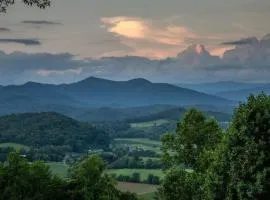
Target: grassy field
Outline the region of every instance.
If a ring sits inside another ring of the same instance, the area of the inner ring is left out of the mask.
[[[159,126],[165,123],[168,123],[169,121],[164,119],[160,119],[160,120],[151,121],[149,122],[133,123],[130,124],[132,128],[138,128],[142,129],[151,127],[155,126]]]
[[[138,195],[140,200],[153,200],[154,196],[155,193],[153,192],[149,192],[151,193],[147,193],[139,195]]]
[[[160,146],[161,144],[161,142],[159,141],[152,140],[144,138],[118,138],[114,140],[116,141],[115,142],[123,144],[138,144],[150,146]]]
[[[135,193],[141,196],[145,196],[155,192],[158,186],[146,184],[136,183],[119,182],[118,183],[117,188],[122,191],[127,191]]]
[[[149,174],[152,174],[161,178],[165,177],[164,176],[163,171],[159,169],[111,169],[106,171],[108,172],[106,173],[112,174],[116,174],[117,176],[120,175],[124,175],[131,176],[133,172],[134,173],[140,173],[141,179],[141,181],[146,180]]]
[[[0,148],[11,147],[17,150],[24,149],[28,150],[30,148],[28,146],[20,144],[14,143],[0,143]]]
[[[49,163],[45,163],[49,166],[50,166],[51,169],[53,174],[57,175],[64,178],[67,177],[68,168],[69,168],[68,166],[60,162],[47,162]]]

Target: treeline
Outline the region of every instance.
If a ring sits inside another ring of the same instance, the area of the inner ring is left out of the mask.
[[[142,129],[132,128],[129,122],[124,121],[120,122],[121,121],[117,122],[100,122],[95,124],[96,127],[101,130],[109,134],[110,137],[115,138],[147,138],[155,140],[160,140],[162,135],[166,132],[169,132],[174,130],[176,126],[176,121],[169,121],[166,123],[157,126],[149,127],[146,129]]]
[[[12,142],[27,145],[35,150],[34,151],[40,151],[52,152],[51,157],[55,156],[54,152],[64,150],[70,152],[78,152],[76,153],[86,152],[90,147],[95,148],[107,148],[110,143],[110,137],[105,131],[99,130],[87,123],[83,123],[56,113],[28,113],[26,114],[16,114],[0,117],[0,143]]]
[[[103,161],[98,156],[87,157],[75,165],[71,168],[69,178],[65,179],[52,175],[52,174],[48,166],[41,162],[36,162],[30,163],[25,159],[16,153],[9,154],[7,162],[0,163],[0,200],[19,200],[17,199],[26,200],[72,200],[135,200],[137,199],[136,195],[128,192],[122,192],[115,188],[114,180],[108,175],[104,173],[105,165]]]
[[[159,185],[161,182],[160,177],[156,176],[152,174],[149,174],[146,180],[142,180],[141,178],[141,174],[136,172],[135,172],[130,175],[132,176],[125,175],[121,175],[121,174],[117,176],[116,174],[111,174],[112,177],[118,181],[123,182],[142,183],[155,185]]]
[[[138,156],[125,156],[123,157],[122,157],[117,160],[109,165],[109,168],[112,169],[120,169],[124,168],[133,169],[161,169],[163,166],[162,162],[160,160],[156,159],[146,158],[148,159],[144,160],[140,157]]]
[[[178,124],[175,134],[166,134],[163,139],[163,158],[166,169],[166,175],[157,194],[159,200],[171,200],[173,199],[182,200],[264,200],[269,199],[270,193],[270,122],[270,96],[263,94],[256,96],[250,96],[247,102],[241,103],[235,111],[232,122],[226,132],[222,131],[217,122],[213,119],[209,119],[202,113],[194,109],[189,110]],[[193,171],[187,171],[182,165],[191,167]]]
[[[131,123],[137,123],[153,121],[161,119],[171,120],[173,121],[177,121],[185,114],[186,110],[185,108],[172,108],[161,112],[145,116],[143,116],[131,119],[127,119],[126,122]],[[206,113],[207,117],[214,117],[219,121],[230,121],[231,119],[231,115],[229,114],[224,113],[220,112],[207,111]]]

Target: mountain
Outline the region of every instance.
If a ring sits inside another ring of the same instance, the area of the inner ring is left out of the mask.
[[[15,86],[8,86],[0,88],[1,95],[0,98],[0,114],[4,114],[22,112],[34,112],[55,111],[67,114],[69,111],[74,109],[79,111],[86,110],[90,108],[109,107],[134,107],[152,105],[158,104],[175,105],[179,106],[184,105],[192,105],[196,104],[205,105],[221,105],[232,104],[233,102],[227,100],[213,95],[210,95],[164,83],[153,83],[141,78],[127,81],[114,81],[92,77],[87,78],[77,83],[56,85],[44,84],[30,82],[23,85]]]
[[[229,81],[223,81],[221,82],[206,83],[190,84],[174,84],[181,87],[187,88],[201,92],[216,95],[218,95],[223,92],[226,92],[231,91],[229,92],[235,91],[253,88],[257,88],[262,87],[267,84],[263,83],[248,83]]]
[[[218,96],[229,99],[236,101],[242,101],[246,100],[247,97],[251,94],[257,95],[258,94],[263,92],[269,95],[270,95],[270,84],[266,84],[259,87],[256,87],[245,89],[235,91],[231,91],[221,92],[216,95],[220,95]]]

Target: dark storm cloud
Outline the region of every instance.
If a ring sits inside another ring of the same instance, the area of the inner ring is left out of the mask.
[[[19,51],[9,54],[4,53],[6,52],[0,51],[0,61],[1,59],[0,67],[0,71],[2,70],[6,70],[10,71],[17,70],[21,71],[30,70],[37,70],[41,69],[48,70],[64,70],[78,67],[84,62],[82,61],[77,61],[73,60],[74,55],[67,53],[56,54],[46,53],[40,53],[30,54],[22,52],[17,52]]]
[[[11,32],[11,29],[3,27],[0,27],[0,32]]]
[[[257,39],[252,37],[253,38],[247,38],[234,41],[225,42],[220,45],[245,45],[254,44],[258,43],[258,40]]]
[[[20,23],[26,24],[39,25],[63,25],[62,23],[53,21],[39,20],[25,20]]]
[[[14,39],[6,38],[4,39],[0,39],[0,43],[8,43],[6,44],[11,43],[22,44],[28,46],[35,46],[43,44],[37,39]]]

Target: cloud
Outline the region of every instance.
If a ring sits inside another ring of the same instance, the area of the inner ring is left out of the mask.
[[[20,23],[25,24],[40,25],[63,25],[62,23],[53,21],[39,20],[25,20]]]
[[[13,39],[7,38],[5,39],[0,39],[0,43],[11,43],[22,44],[28,46],[34,46],[41,45],[41,42],[37,39]]]
[[[68,73],[72,74],[79,75],[82,73],[82,68],[77,68],[79,69],[74,69],[58,70],[50,70],[42,69],[37,72],[37,74],[41,75],[41,76],[45,77],[53,75],[66,75]]]
[[[0,27],[0,32],[11,32],[11,29],[3,27]]]
[[[155,25],[153,21],[141,19],[142,18],[132,18],[123,16],[121,17],[102,18],[101,21],[105,26],[108,32],[115,34],[117,36],[123,37],[128,39],[141,40],[149,41],[155,43],[168,45],[175,46],[183,44],[187,38],[197,38],[196,34],[194,33],[186,27],[182,26],[168,25],[161,26]]]
[[[259,43],[259,40],[258,42],[257,38],[252,37],[250,38],[240,39],[240,40],[225,42],[221,44],[224,45],[231,45],[229,46],[234,45],[246,45]]]

